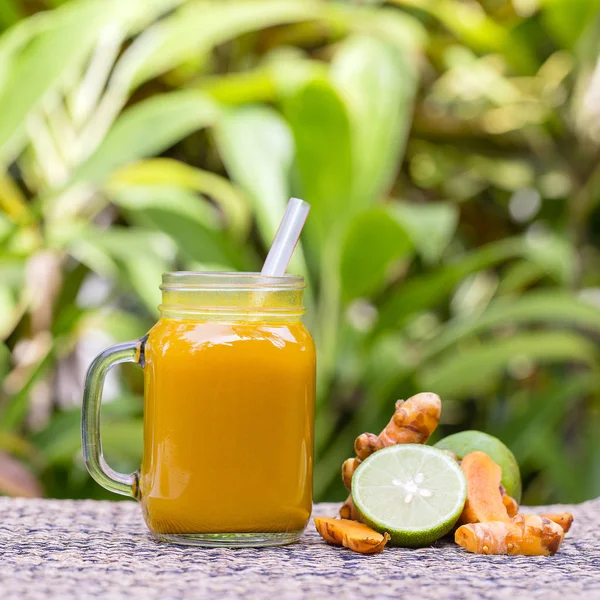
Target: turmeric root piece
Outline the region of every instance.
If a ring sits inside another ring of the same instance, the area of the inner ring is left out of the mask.
[[[361,461],[380,449],[397,444],[415,443],[422,444],[426,442],[438,425],[441,413],[441,399],[435,394],[426,392],[417,394],[405,401],[401,400],[396,401],[394,414],[379,436],[372,433],[364,433],[356,438],[354,446],[356,457],[345,461],[342,468],[342,477],[346,488],[350,491],[352,475]],[[340,510],[340,517],[354,513],[358,517],[355,510],[350,507],[351,498],[349,497]]]
[[[437,427],[441,413],[441,400],[436,394],[424,392],[413,396],[406,401],[398,400],[395,405],[395,411],[389,423],[378,436],[371,433],[365,433],[357,437],[354,447],[357,457],[362,461],[376,451],[392,445],[412,443],[421,444],[425,443]]]
[[[339,514],[341,519],[347,519],[355,521],[360,521],[360,516],[354,505],[353,501],[351,496],[349,496],[340,509]]]
[[[339,513],[340,518],[345,519],[350,519],[360,521],[360,516],[356,510],[353,503],[351,495],[350,494],[340,508]]]
[[[574,519],[573,515],[565,512],[566,513],[559,513],[543,514],[539,516],[548,519],[562,527],[564,533],[567,533],[570,529]]]
[[[459,522],[463,524],[493,521],[509,521],[509,516],[501,494],[500,485],[502,470],[488,455],[482,452],[477,451],[466,455],[461,462],[461,468],[467,479],[467,499]]]
[[[383,439],[381,436],[390,425],[389,423],[379,436],[372,433],[364,433],[357,437],[354,444],[354,449],[358,459],[362,461],[375,452],[385,447]],[[396,411],[398,408],[398,403],[403,401],[396,401]],[[398,414],[395,412],[390,423],[392,423],[396,414]]]
[[[557,552],[564,537],[564,532],[561,526],[546,518],[536,515],[517,515],[516,517],[507,521],[494,521],[482,523],[472,523],[464,525],[458,528],[455,534],[455,542],[469,552],[481,554],[500,554],[533,556],[540,555],[551,555]]]
[[[368,554],[378,553],[383,549],[390,538],[389,533],[380,534],[364,524],[349,520],[344,519],[324,518],[315,517],[314,520],[316,528],[319,534],[328,542],[335,545],[342,546],[359,553]]]
[[[502,500],[507,512],[509,518],[515,517],[518,514],[519,506],[516,500],[507,494],[505,489],[501,484],[500,489]]]
[[[351,482],[353,474],[356,469],[361,461],[357,458],[350,458],[343,462],[342,469],[342,477],[345,487],[349,490],[351,490]]]

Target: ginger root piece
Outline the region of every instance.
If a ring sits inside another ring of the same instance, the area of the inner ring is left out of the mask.
[[[455,533],[455,542],[469,552],[481,554],[500,554],[533,556],[540,555],[551,555],[557,552],[564,537],[564,532],[561,526],[546,518],[536,515],[519,515],[507,521],[494,521],[482,523],[472,523],[460,526]]]
[[[566,513],[559,513],[543,514],[539,516],[548,519],[561,526],[565,534],[569,531],[574,520],[573,514]]]
[[[466,455],[461,462],[461,468],[467,480],[467,498],[463,512],[459,520],[460,524],[494,521],[509,521],[509,516],[501,492],[500,485],[502,470],[488,455],[480,451],[476,451]]]
[[[383,549],[390,537],[388,533],[382,535],[365,525],[352,520],[314,517],[314,520],[316,529],[323,539],[332,544],[336,545],[340,545],[359,553],[368,554],[378,553]]]
[[[379,436],[372,433],[364,433],[356,438],[354,446],[356,458],[350,458],[343,463],[342,470],[342,478],[347,489],[351,490],[351,482],[354,471],[362,461],[378,450],[392,445],[410,443],[425,444],[438,425],[441,413],[441,400],[436,394],[425,392],[414,395],[406,401],[400,400],[396,401],[394,414]],[[340,516],[344,518],[350,515],[355,515],[351,518],[359,518],[349,497],[340,510]]]
[[[501,484],[500,490],[502,501],[507,511],[508,517],[512,518],[518,514],[519,506],[516,500],[507,494],[505,489]]]

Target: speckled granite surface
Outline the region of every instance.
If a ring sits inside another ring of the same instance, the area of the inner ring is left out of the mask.
[[[458,599],[567,599],[571,598],[600,599],[600,499],[569,507],[552,507],[553,511],[571,510],[577,520],[555,557],[488,557],[467,554],[452,543],[438,542],[434,547],[416,550],[386,548],[381,555],[365,556],[327,545],[316,535],[312,522],[299,544],[269,549],[206,549],[171,546],[154,541],[147,532],[138,506],[132,502],[113,502],[34,500],[0,498],[0,600],[39,600],[101,598],[116,599],[253,598],[359,598],[433,600]],[[315,514],[334,516],[338,505],[315,505]]]

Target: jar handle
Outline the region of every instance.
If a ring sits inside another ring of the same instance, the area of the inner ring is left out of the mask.
[[[113,366],[123,363],[137,363],[143,366],[143,339],[118,344],[108,348],[98,355],[91,364],[86,375],[82,408],[82,439],[83,457],[87,470],[95,481],[108,490],[120,494],[132,497],[136,497],[137,478],[135,473],[125,474],[114,471],[106,462],[103,455],[100,431],[100,411],[103,388],[106,375]]]

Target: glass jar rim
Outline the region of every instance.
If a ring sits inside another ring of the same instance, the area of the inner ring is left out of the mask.
[[[258,272],[229,272],[175,271],[163,274],[160,289],[164,291],[224,291],[229,290],[238,292],[243,291],[260,290],[264,291],[297,290],[305,289],[306,285],[303,277],[291,274],[285,274],[281,276],[265,276]]]

